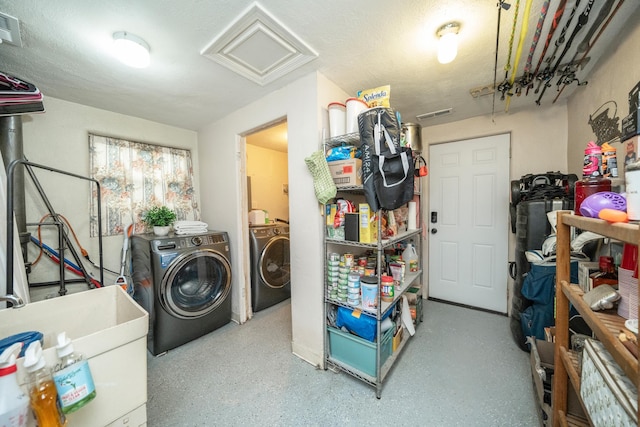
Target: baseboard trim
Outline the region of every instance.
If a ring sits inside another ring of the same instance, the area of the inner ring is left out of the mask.
[[[460,307],[465,308],[466,308],[498,315],[508,317],[508,313],[504,313],[492,310],[471,306],[466,304],[458,303],[431,297],[426,298],[432,301]]]

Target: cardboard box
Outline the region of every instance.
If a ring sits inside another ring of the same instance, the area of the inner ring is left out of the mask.
[[[622,164],[624,165],[623,174],[626,169],[627,165],[634,163],[640,159],[638,155],[638,144],[640,140],[640,136],[635,136],[627,139],[623,139],[622,146],[622,151],[621,156],[624,156],[624,161]],[[619,170],[621,162],[618,162]]]
[[[354,158],[352,159],[328,162],[330,171],[336,187],[357,186],[362,186],[362,160]]]
[[[361,203],[358,210],[359,216],[359,241],[362,243],[376,243],[378,235],[378,222],[375,218],[375,213],[371,211],[369,205],[365,203]]]
[[[147,350],[148,314],[119,286],[109,286],[27,304],[24,308],[0,310],[0,336],[5,337],[26,331],[40,331],[43,335],[43,353],[47,366],[54,367],[58,359],[55,347],[57,334],[64,331],[71,340],[75,351],[83,354],[88,361],[96,389],[96,397],[80,410],[67,415],[69,426],[108,426],[127,415],[127,419],[146,420],[147,384]],[[25,388],[28,381],[27,374],[23,366],[24,358],[19,358],[18,363],[18,380]],[[144,425],[140,422],[134,425]]]
[[[578,282],[580,287],[585,293],[590,291],[592,288],[592,281],[590,275],[595,272],[599,271],[599,262],[583,261],[578,261]]]
[[[621,132],[621,140],[625,141],[626,140],[640,134],[640,126],[637,125],[640,121],[640,109],[634,111],[626,117],[622,119]]]
[[[629,112],[632,112],[636,110],[640,109],[640,82],[638,82],[631,90],[629,93],[628,97],[629,101]]]
[[[394,334],[393,338],[392,347],[392,351],[395,352],[398,348],[402,340],[404,328],[404,326],[403,326]]]
[[[543,425],[548,426],[553,425],[551,404],[553,391],[552,390],[554,367],[554,343],[534,339],[533,343],[531,347],[530,358],[531,372],[539,408],[547,416],[543,416]],[[577,418],[587,419],[579,400],[578,395],[568,378],[568,396],[567,413],[579,417]]]

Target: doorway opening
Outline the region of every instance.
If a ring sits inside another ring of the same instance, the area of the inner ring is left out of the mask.
[[[287,124],[286,119],[271,124],[245,136],[246,192],[248,213],[248,222],[246,226],[248,231],[250,256],[249,281],[251,285],[246,307],[251,314],[270,307],[289,299],[291,294],[290,269],[288,173],[288,151]]]

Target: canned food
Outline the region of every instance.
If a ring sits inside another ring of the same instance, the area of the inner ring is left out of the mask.
[[[353,265],[354,261],[354,256],[353,254],[345,253],[344,255],[343,253],[344,264],[349,267]]]

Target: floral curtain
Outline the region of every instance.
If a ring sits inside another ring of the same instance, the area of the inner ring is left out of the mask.
[[[150,207],[164,204],[175,212],[178,220],[199,220],[200,215],[194,192],[192,159],[190,150],[173,148],[92,134],[89,135],[90,169],[91,177],[100,182],[101,197],[102,235],[106,236],[122,234],[124,229],[130,224],[134,223],[134,233],[146,232],[146,227],[141,221],[141,217]],[[91,237],[98,237],[97,207],[95,201],[97,196],[95,185],[92,189],[93,202],[90,208],[90,228]]]

